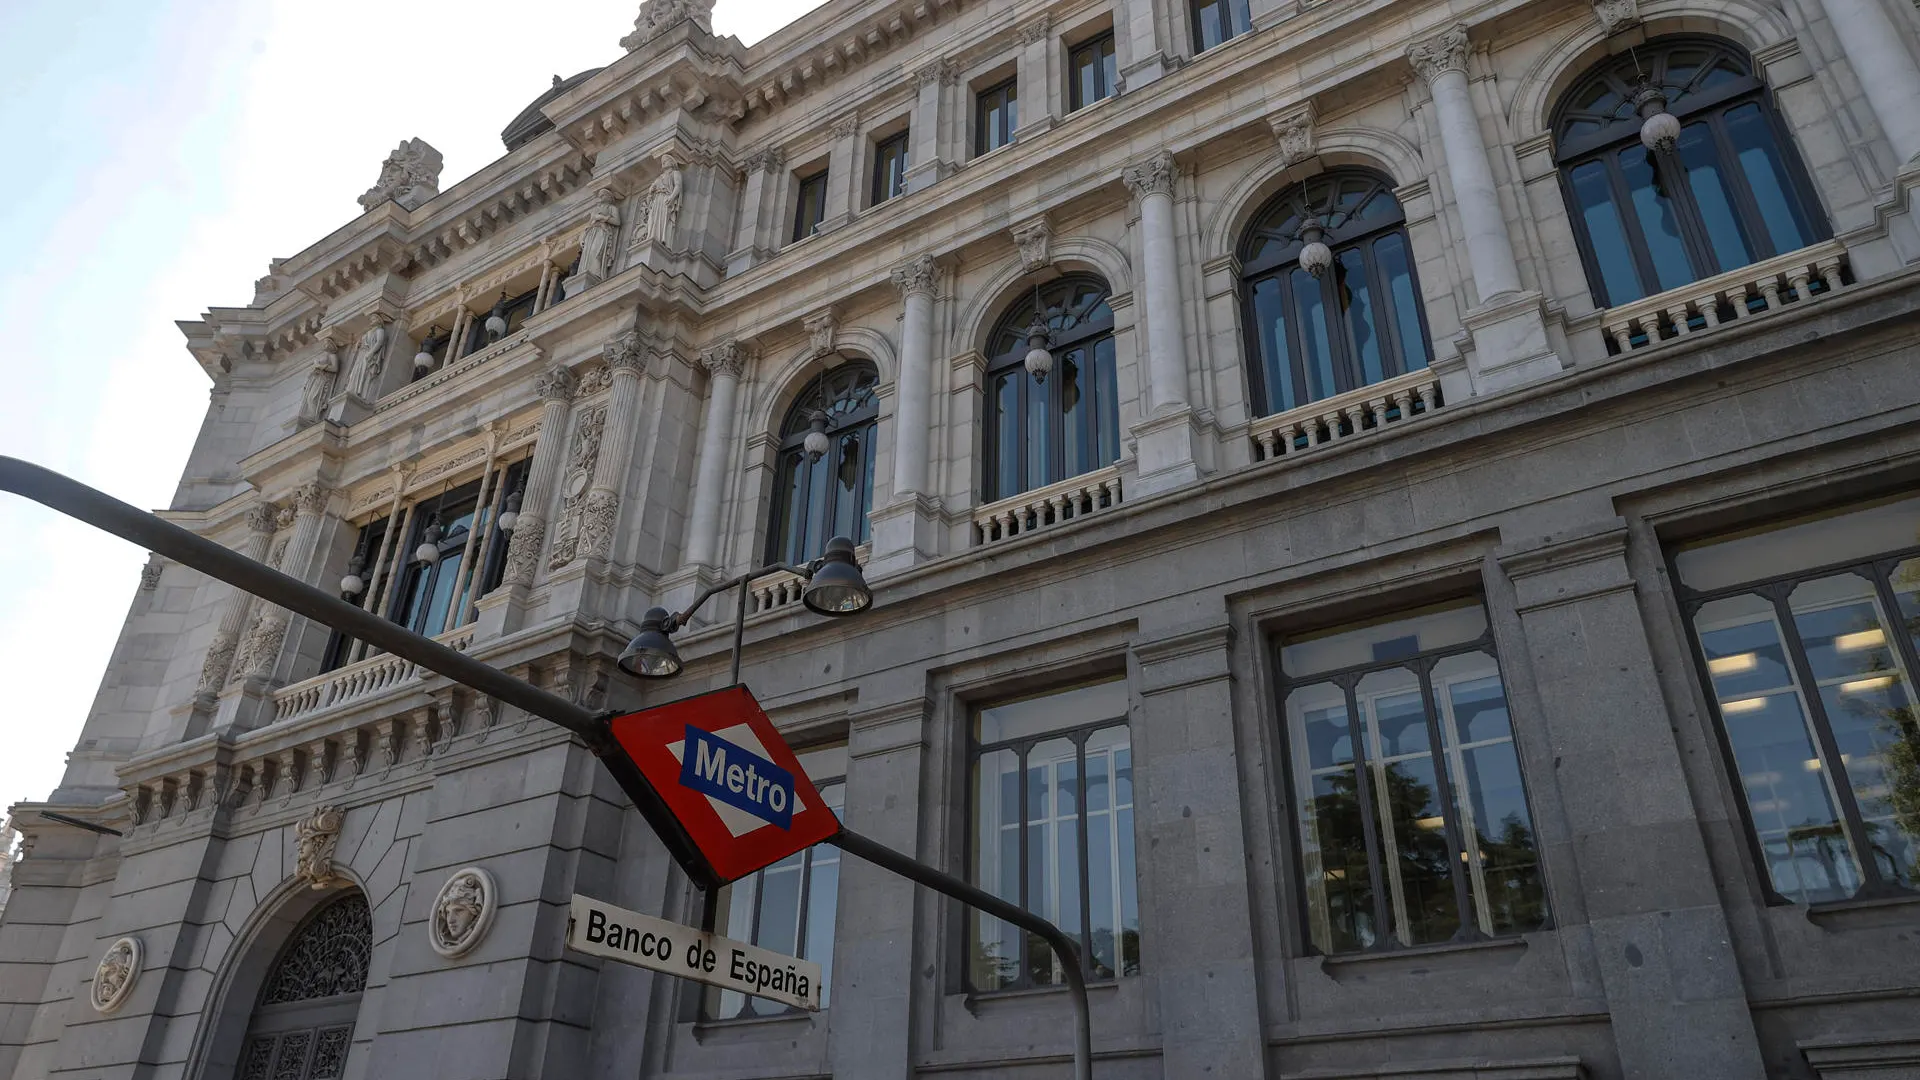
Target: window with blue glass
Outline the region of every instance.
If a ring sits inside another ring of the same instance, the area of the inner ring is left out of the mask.
[[[1195,53],[1204,52],[1251,29],[1250,0],[1197,0],[1190,8]]]
[[[1831,235],[1803,166],[1774,108],[1771,95],[1743,50],[1711,37],[1664,37],[1609,58],[1581,78],[1560,102],[1553,121],[1556,155],[1567,202],[1595,302],[1600,308],[1617,306],[1798,249]],[[1661,103],[1682,125],[1673,150],[1650,150],[1639,138],[1645,112]]]
[[[1018,124],[1017,80],[1009,79],[980,91],[976,97],[975,120],[975,156],[982,155],[1006,145],[1012,141]]]
[[[1403,212],[1385,177],[1358,169],[1328,172],[1285,190],[1257,213],[1239,246],[1250,384],[1261,416],[1275,414],[1428,366],[1431,350]],[[1317,276],[1300,265],[1300,254],[1316,230],[1332,253],[1331,265]]]
[[[993,501],[1106,467],[1119,459],[1120,443],[1113,320],[1107,283],[1091,275],[1069,275],[1041,285],[1003,316],[989,340],[984,481],[986,501]],[[1030,370],[1025,361],[1032,347],[1036,315],[1046,330],[1044,344],[1053,361],[1043,376]]]
[[[535,312],[538,292],[537,287],[510,297],[504,290],[486,314],[474,316],[471,320],[465,354],[477,351],[518,331]],[[494,318],[500,319],[501,323],[489,325]]]
[[[781,430],[773,520],[769,538],[769,560],[799,564],[819,556],[830,538],[847,535],[857,545],[870,540],[868,517],[872,502],[879,382],[876,370],[865,361],[850,361],[820,374],[790,409]]]
[[[1114,32],[1109,30],[1073,47],[1069,54],[1069,110],[1076,111],[1113,95],[1118,85],[1118,77]]]

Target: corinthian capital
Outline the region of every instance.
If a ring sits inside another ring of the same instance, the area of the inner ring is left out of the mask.
[[[931,295],[934,291],[939,270],[935,259],[929,255],[921,255],[891,270],[891,281],[904,297],[919,294]]]
[[[1457,24],[1434,36],[1411,44],[1407,52],[1409,61],[1423,80],[1430,83],[1446,72],[1456,71],[1464,74],[1467,69],[1467,55],[1468,37],[1465,25]]]
[[[566,401],[571,397],[577,381],[570,369],[560,365],[555,365],[542,372],[536,380],[535,388],[538,396],[545,401]]]
[[[605,349],[605,360],[614,373],[627,372],[637,375],[643,373],[646,362],[646,352],[640,347],[638,333],[630,331],[609,342]]]
[[[307,484],[296,490],[293,501],[298,513],[317,514],[323,512],[332,494],[331,489],[316,481]]]
[[[750,354],[748,347],[740,341],[726,341],[700,354],[699,363],[712,377],[740,378]]]
[[[1170,151],[1162,150],[1141,161],[1126,166],[1123,171],[1123,181],[1135,197],[1141,199],[1154,194],[1172,194],[1176,164]]]
[[[253,507],[248,513],[246,520],[248,531],[263,535],[270,535],[278,529],[279,507],[269,502],[261,502]]]

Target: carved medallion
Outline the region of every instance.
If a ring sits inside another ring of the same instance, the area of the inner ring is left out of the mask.
[[[495,880],[489,872],[479,867],[464,867],[451,875],[436,895],[429,924],[430,945],[438,955],[450,959],[463,956],[477,946],[489,929],[497,908],[498,892]]]
[[[297,848],[295,877],[316,889],[326,888],[339,879],[333,864],[333,858],[344,819],[344,811],[331,805],[319,807],[309,816],[296,823],[296,840]]]
[[[143,949],[139,939],[130,936],[120,938],[110,946],[97,967],[91,990],[91,1004],[100,1013],[111,1013],[120,1007],[130,994],[141,971]]]

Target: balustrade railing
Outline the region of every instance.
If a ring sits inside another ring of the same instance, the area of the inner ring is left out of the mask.
[[[522,329],[472,352],[383,396],[376,405],[376,410],[385,410],[425,393],[435,387],[458,378],[467,372],[496,360],[527,343],[530,336],[528,330]]]
[[[801,602],[806,580],[798,575],[782,571],[757,579],[750,585],[748,611],[750,616],[772,611]],[[871,543],[857,546],[855,552],[856,560],[863,565],[867,562],[871,552]]]
[[[1653,347],[1664,342],[1813,301],[1841,291],[1850,272],[1844,247],[1836,240],[1818,244],[1604,311],[1601,322],[1610,350],[1618,354]]]
[[[281,723],[378,695],[423,675],[422,669],[408,661],[388,654],[380,654],[283,688],[275,692],[275,724]],[[474,628],[470,625],[436,637],[440,643],[461,652],[471,647],[475,636]]]
[[[1429,369],[1422,369],[1253,421],[1249,430],[1255,462],[1299,454],[1429,415],[1444,405],[1437,378]]]
[[[1117,467],[1110,466],[1102,469],[981,506],[973,514],[977,546],[1006,540],[1120,505],[1123,500],[1121,477]]]

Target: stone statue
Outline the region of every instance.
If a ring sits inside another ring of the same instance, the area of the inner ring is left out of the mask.
[[[618,44],[629,52],[637,50],[657,36],[683,21],[691,20],[703,31],[711,35],[711,15],[715,0],[644,0],[640,7],[633,32],[622,38]]]
[[[332,395],[335,376],[340,370],[338,346],[329,341],[312,363],[303,392],[299,420],[302,427],[318,422],[324,413],[327,402]]]
[[[97,967],[91,990],[91,1003],[98,1012],[109,1013],[121,1006],[130,994],[141,968],[142,946],[136,938],[124,937],[111,944]]]
[[[466,867],[455,872],[444,884],[435,899],[429,925],[430,944],[436,953],[445,958],[456,958],[472,950],[487,932],[497,907],[497,890],[493,878],[486,870],[476,867]]]
[[[579,270],[580,276],[589,278],[594,284],[612,275],[615,247],[620,221],[617,196],[610,188],[602,187],[595,193],[594,204],[587,217],[587,225],[583,234]]]
[[[316,889],[326,888],[337,880],[338,876],[333,865],[333,857],[344,819],[344,812],[337,807],[325,805],[317,808],[313,814],[296,823],[296,877]]]
[[[423,140],[416,138],[402,142],[383,164],[377,183],[359,198],[358,202],[365,210],[371,210],[391,198],[407,210],[413,210],[438,194],[438,179],[443,166],[442,154]]]
[[[682,201],[683,173],[677,165],[669,163],[649,188],[646,201],[649,237],[669,247],[673,245],[674,231]]]
[[[355,378],[353,386],[354,392],[362,399],[370,402],[376,400],[379,395],[381,377],[384,371],[386,346],[389,336],[385,318],[377,315],[373,322],[362,335],[356,349],[354,362]]]

